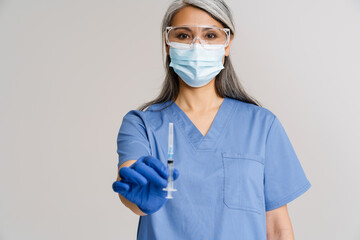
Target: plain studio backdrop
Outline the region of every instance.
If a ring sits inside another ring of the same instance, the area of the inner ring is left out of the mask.
[[[161,43],[160,23],[170,2],[166,0],[147,1],[39,0],[1,0],[0,5],[0,240],[135,239],[139,217],[123,205],[111,186],[117,175],[116,138],[123,116],[129,111],[157,96],[164,78]],[[285,128],[308,178],[313,187],[288,205],[296,239],[360,240],[359,220],[360,206],[360,156],[359,152],[360,134],[360,4],[358,0],[251,0],[227,0],[233,13],[237,32],[231,47],[231,56],[237,73],[246,90],[279,117]]]

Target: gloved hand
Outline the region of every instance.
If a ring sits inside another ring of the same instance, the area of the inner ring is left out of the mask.
[[[140,157],[136,162],[129,167],[122,167],[119,172],[119,175],[122,181],[115,181],[112,186],[113,190],[119,193],[129,200],[137,205],[141,211],[147,214],[151,214],[157,211],[165,204],[168,199],[164,198],[167,196],[167,192],[163,190],[167,185],[167,179],[169,175],[169,170],[160,160],[149,155]],[[179,174],[178,170],[174,167],[173,176],[174,180],[178,179]]]

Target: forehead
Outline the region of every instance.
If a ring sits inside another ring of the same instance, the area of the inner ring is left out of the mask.
[[[187,6],[178,11],[174,16],[171,23],[172,26],[183,25],[211,25],[219,27],[223,27],[222,24],[213,18],[205,11],[195,7],[189,6]]]

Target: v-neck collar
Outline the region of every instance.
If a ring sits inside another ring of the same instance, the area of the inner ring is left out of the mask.
[[[217,112],[213,121],[206,135],[204,136],[181,108],[172,100],[169,101],[170,105],[168,108],[171,116],[174,121],[179,124],[179,130],[183,132],[195,149],[196,150],[211,150],[214,148],[217,141],[219,139],[224,127],[225,127],[230,115],[234,111],[231,111],[234,105],[230,98],[225,97]]]

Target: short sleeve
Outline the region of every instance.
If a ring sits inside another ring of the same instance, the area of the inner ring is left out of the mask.
[[[292,201],[307,191],[311,186],[311,185],[305,174],[289,139],[283,127],[278,118],[274,115],[274,119],[267,135],[266,144],[264,168],[264,181],[265,203],[266,211],[272,210],[282,206]]]
[[[124,116],[118,133],[117,140],[118,165],[118,169],[121,164],[129,160],[135,160],[142,156],[147,155],[151,155],[150,146],[147,133],[144,122],[143,116],[140,111],[135,110],[131,110]]]

